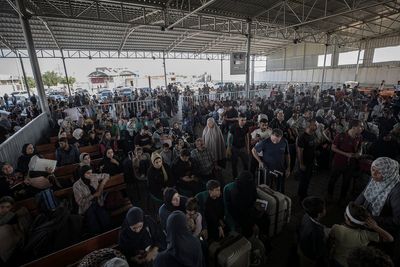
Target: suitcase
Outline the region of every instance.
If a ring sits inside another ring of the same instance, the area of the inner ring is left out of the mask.
[[[210,245],[209,249],[209,253],[210,267],[249,267],[250,263],[251,243],[244,237],[237,233],[231,233],[226,237],[218,242],[214,242]]]
[[[276,170],[272,171],[269,171],[265,168],[258,168],[257,171],[257,185],[262,185],[260,184],[267,185],[271,188],[272,186],[277,184],[276,180],[278,176],[283,176],[283,173]]]
[[[291,213],[291,199],[287,196],[279,192],[275,191],[271,189],[266,185],[261,184],[257,188],[257,194],[259,198],[268,202],[267,208],[266,212],[268,216],[270,221],[270,225],[268,230],[270,238],[271,237],[281,232],[284,226],[290,221]]]

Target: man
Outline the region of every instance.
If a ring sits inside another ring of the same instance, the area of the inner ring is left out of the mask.
[[[252,149],[252,153],[254,157],[258,162],[260,168],[265,168],[267,172],[267,180],[267,184],[271,184],[271,181],[268,181],[270,177],[273,179],[272,175],[276,175],[276,190],[284,194],[284,188],[285,186],[284,179],[290,175],[290,157],[288,144],[287,140],[283,138],[283,132],[279,129],[273,129],[270,137],[256,144],[256,146]],[[258,153],[262,152],[262,160]]]
[[[357,159],[359,158],[361,150],[362,140],[361,134],[363,130],[363,126],[361,121],[357,120],[351,120],[349,124],[349,130],[344,133],[338,134],[333,141],[331,149],[335,153],[333,158],[332,173],[329,181],[328,188],[328,199],[332,201],[334,188],[337,180],[341,175],[343,178],[340,196],[340,201],[345,201],[345,198],[349,189],[351,180],[358,166],[358,162]]]
[[[261,118],[259,122],[259,128],[255,129],[251,134],[251,145],[254,145],[259,142],[270,137],[272,133],[272,128],[271,130],[268,126],[268,119],[264,118]]]
[[[209,180],[206,185],[207,193],[208,191],[208,196],[205,201],[202,213],[205,219],[207,225],[208,233],[209,240],[213,241],[217,241],[225,237],[224,231],[225,227],[224,216],[224,205],[223,200],[221,196],[221,187],[219,182],[215,180]]]
[[[156,130],[153,134],[152,137],[153,143],[156,150],[157,150],[161,149],[164,142],[168,139],[170,139],[165,135],[164,134],[164,128],[161,123],[157,123],[155,126]]]
[[[212,156],[205,146],[202,138],[198,138],[195,142],[196,148],[191,151],[191,158],[194,160],[196,168],[196,172],[199,177],[204,181],[207,181],[211,179],[213,175],[213,170],[215,166],[213,157]]]
[[[284,118],[285,116],[283,110],[279,109],[278,108],[275,112],[275,118],[271,121],[270,126],[272,129],[276,129],[276,128],[280,129],[283,133],[283,135],[288,141],[289,137],[289,129],[290,127]]]
[[[304,200],[308,195],[308,191],[309,183],[311,179],[314,163],[316,144],[316,139],[314,134],[317,129],[317,125],[315,119],[311,119],[306,122],[305,126],[304,133],[300,135],[297,139],[296,143],[297,159],[299,163],[299,173],[300,179],[298,189],[298,196],[300,202]]]
[[[242,162],[244,170],[248,170],[249,150],[249,139],[248,128],[246,125],[246,117],[244,114],[240,114],[238,119],[238,123],[231,126],[228,136],[228,151],[231,150],[231,155],[232,171],[233,177],[237,177],[238,173],[237,169],[238,159],[240,158]]]
[[[178,187],[186,192],[181,194],[190,197],[195,195],[202,190],[201,185],[198,180],[198,177],[195,176],[195,170],[193,164],[190,160],[190,153],[188,149],[183,149],[179,157],[175,161],[172,166],[172,171],[175,178],[177,179]]]
[[[63,137],[59,139],[59,146],[56,151],[57,166],[59,167],[71,164],[79,163],[79,155],[80,155],[79,151],[76,147],[76,146],[68,144],[68,139]]]
[[[134,142],[135,146],[139,146],[143,148],[143,150],[147,153],[151,153],[152,141],[152,137],[149,131],[149,130],[148,126],[143,126],[143,127],[140,132],[141,133],[135,136]]]
[[[251,139],[250,144],[252,149],[258,142],[259,142],[268,138],[271,136],[272,131],[273,130],[268,127],[268,119],[265,117],[259,119],[259,123],[258,126],[260,127],[252,131],[250,135]],[[258,164],[257,160],[253,157],[251,157],[250,162],[250,171],[254,174],[258,165]],[[261,152],[259,155],[262,156]]]
[[[235,123],[238,119],[238,112],[235,108],[233,103],[229,103],[225,112],[223,116],[224,117],[223,124],[223,129],[225,129],[228,131]],[[222,131],[225,132],[227,131]]]

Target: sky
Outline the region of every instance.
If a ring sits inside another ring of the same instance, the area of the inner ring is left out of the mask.
[[[78,82],[88,82],[87,75],[96,69],[96,67],[109,67],[113,68],[120,67],[125,67],[134,72],[138,72],[140,76],[151,75],[163,75],[163,69],[162,60],[158,59],[93,59],[66,59],[66,63],[68,75],[76,78]],[[166,59],[167,73],[174,72],[179,75],[199,75],[206,72],[210,74],[213,80],[219,81],[221,76],[221,60],[206,60]],[[10,59],[0,58],[0,74],[7,75],[20,75],[21,71],[18,59]],[[49,71],[55,71],[60,73],[64,76],[63,64],[61,59],[39,59],[39,64],[42,73]],[[245,75],[229,75],[229,60],[223,60],[224,81],[229,80],[243,82],[245,81]],[[32,76],[31,67],[28,59],[23,59],[27,76]]]

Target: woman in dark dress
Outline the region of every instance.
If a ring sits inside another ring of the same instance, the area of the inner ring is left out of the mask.
[[[121,168],[120,164],[114,157],[114,152],[112,148],[108,148],[106,151],[106,153],[103,159],[102,166],[103,166],[102,171],[104,173],[106,173],[110,175],[111,176],[121,173]]]

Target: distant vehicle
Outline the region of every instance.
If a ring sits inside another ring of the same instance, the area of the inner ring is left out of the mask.
[[[62,93],[58,92],[52,92],[48,94],[48,96],[49,98],[54,100],[63,101],[65,100],[65,96]]]
[[[99,93],[100,99],[100,100],[104,100],[108,98],[113,97],[113,92],[110,90],[103,90]]]
[[[78,88],[75,90],[75,94],[79,94],[90,95],[89,91],[86,89]]]
[[[119,91],[119,95],[122,96],[130,97],[132,96],[132,92],[133,92],[131,88],[127,87],[123,88],[122,87]]]

